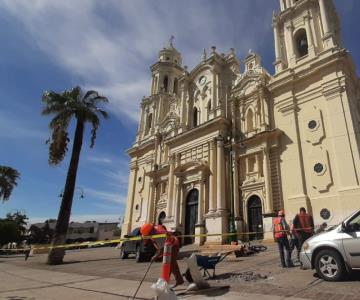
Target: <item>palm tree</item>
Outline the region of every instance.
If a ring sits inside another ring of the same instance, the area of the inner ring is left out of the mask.
[[[72,118],[76,118],[76,126],[72,149],[72,153],[65,184],[61,205],[58,216],[53,239],[51,244],[54,248],[50,248],[47,264],[62,264],[65,253],[64,248],[55,248],[56,245],[60,245],[65,243],[69,222],[75,186],[78,166],[83,139],[85,124],[89,122],[92,125],[90,149],[95,145],[96,133],[100,123],[100,116],[108,119],[108,113],[98,107],[98,103],[107,103],[108,99],[91,90],[83,94],[78,86],[72,89],[59,93],[51,91],[44,93],[42,99],[44,106],[42,111],[42,115],[55,115],[49,125],[51,132],[51,136],[47,142],[49,145],[49,165],[57,165],[63,160],[68,149],[68,144],[70,140],[68,137],[68,127]]]
[[[8,201],[10,197],[14,187],[17,186],[17,181],[20,177],[20,173],[16,170],[10,167],[6,166],[0,166],[0,199],[3,202]]]

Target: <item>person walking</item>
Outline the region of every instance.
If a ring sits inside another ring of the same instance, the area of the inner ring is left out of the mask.
[[[278,217],[276,217],[273,221],[273,230],[274,240],[277,242],[279,250],[281,265],[284,268],[288,267],[292,267],[294,266],[291,260],[290,246],[289,243],[287,235],[290,234],[290,230],[288,225],[285,219],[285,214],[283,210],[278,211]]]
[[[292,253],[295,249],[296,247],[297,253],[297,259],[299,262],[299,257],[301,249],[300,246],[299,239],[299,235],[294,228],[294,226],[292,222],[290,225],[290,239],[289,243],[290,247],[290,256],[292,256]]]
[[[299,214],[296,215],[293,221],[294,226],[294,230],[295,230],[299,237],[299,246],[301,250],[301,248],[304,242],[314,234],[314,224],[313,217],[309,214],[307,212],[305,208],[301,206]]]
[[[141,227],[140,231],[143,236],[153,235],[158,234],[166,234],[165,244],[170,245],[172,249],[171,253],[170,268],[170,272],[174,275],[176,283],[171,287],[173,288],[184,283],[184,280],[181,274],[179,266],[177,260],[180,248],[180,242],[173,232],[164,231],[162,225],[161,227],[155,226],[150,223],[146,223]],[[151,239],[156,250],[155,255],[151,259],[153,262],[162,256],[161,249],[156,239]]]

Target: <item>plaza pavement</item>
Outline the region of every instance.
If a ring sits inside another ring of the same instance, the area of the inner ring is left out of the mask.
[[[29,300],[100,299],[127,299],[132,297],[147,268],[149,263],[137,263],[131,258],[124,260],[119,260],[119,250],[112,248],[100,248],[76,251],[68,251],[65,258],[65,264],[57,266],[49,266],[45,264],[46,255],[35,255],[25,262],[23,256],[0,256],[0,299],[15,300]],[[230,257],[219,264],[216,269],[217,278],[209,280],[210,286],[230,286],[230,288],[196,294],[179,296],[179,299],[230,299],[289,300],[305,299],[324,300],[360,300],[360,273],[355,273],[344,282],[329,283],[315,277],[313,271],[304,271],[297,268],[283,269],[278,266],[278,253],[272,245],[268,251],[254,256],[241,258]],[[152,299],[154,295],[150,287],[160,275],[161,263],[154,263],[146,277],[137,295],[137,299]],[[239,280],[239,275],[245,272],[251,272],[267,276],[267,278],[254,281]],[[183,293],[187,284],[176,289],[177,293]],[[180,259],[180,267],[183,272],[186,268],[185,263]]]

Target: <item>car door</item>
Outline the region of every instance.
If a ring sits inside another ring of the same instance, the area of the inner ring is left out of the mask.
[[[344,250],[346,254],[348,262],[351,268],[360,268],[360,212],[359,212],[349,220],[346,225],[346,231],[343,237],[343,244]]]
[[[129,253],[134,253],[136,248],[136,242],[135,240],[131,240],[126,242],[126,251]],[[128,236],[129,238],[136,237],[138,235],[139,229],[140,228],[135,228]]]

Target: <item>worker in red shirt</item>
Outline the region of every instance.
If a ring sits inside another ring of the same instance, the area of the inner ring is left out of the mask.
[[[180,240],[176,237],[174,233],[164,230],[164,226],[158,226],[160,225],[155,226],[150,223],[146,223],[141,227],[140,231],[143,236],[153,235],[160,234],[166,234],[165,244],[171,246],[171,262],[170,271],[174,276],[176,281],[175,285],[172,286],[173,288],[184,283],[184,281],[179,268],[177,261],[178,255],[180,248]],[[161,252],[161,248],[156,240],[152,238],[151,239],[156,249],[156,253],[150,260],[154,261],[162,256]]]
[[[296,215],[293,221],[294,229],[298,234],[299,238],[299,247],[301,248],[304,242],[314,234],[314,224],[313,217],[309,214],[307,213],[305,208],[301,206],[299,214]]]

